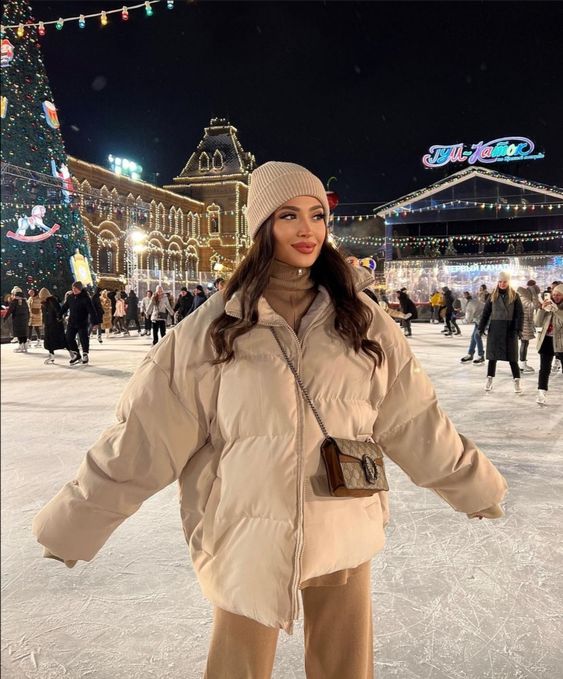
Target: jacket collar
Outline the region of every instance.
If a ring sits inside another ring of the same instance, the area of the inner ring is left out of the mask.
[[[263,296],[259,299],[258,306],[258,314],[259,318],[258,323],[261,325],[287,325],[283,318],[274,312]],[[319,292],[307,315],[311,317],[315,316],[325,309],[332,303],[328,291],[323,286],[319,286]],[[354,279],[354,286],[357,293],[360,293],[373,283],[373,279],[370,273],[362,269],[356,268],[352,271]],[[236,292],[225,304],[225,313],[230,316],[237,318],[242,318],[242,310],[239,296]]]

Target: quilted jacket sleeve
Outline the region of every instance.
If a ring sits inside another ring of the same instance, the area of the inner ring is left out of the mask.
[[[203,446],[208,436],[205,409],[198,398],[195,371],[179,385],[175,382],[176,339],[171,332],[144,360],[128,384],[117,407],[117,422],[106,430],[88,452],[76,475],[34,518],[32,529],[38,541],[51,553],[66,561],[92,559],[119,525],[137,510],[145,500],[178,478],[189,458]],[[190,374],[180,368],[179,373]]]
[[[378,415],[374,429],[374,439],[380,444],[387,455],[400,466],[416,485],[432,489],[456,510],[469,514],[492,507],[500,502],[506,493],[507,485],[502,475],[473,442],[457,432],[452,422],[439,406],[432,384],[397,328],[387,325],[384,346],[386,350],[386,360],[382,369],[387,375],[387,386],[378,406]]]

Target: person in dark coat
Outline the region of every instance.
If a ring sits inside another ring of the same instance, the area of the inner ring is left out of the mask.
[[[22,289],[16,286],[11,291],[12,297],[8,309],[4,318],[12,317],[13,336],[18,339],[18,346],[14,351],[17,353],[27,353],[28,349],[28,333],[30,314],[29,307],[25,298],[24,298]]]
[[[115,320],[114,322],[116,306],[117,293],[114,289],[108,293],[108,297],[110,300],[111,304],[111,308],[112,328],[108,331],[110,332],[115,331]]]
[[[461,335],[461,331],[456,322],[454,305],[456,301],[452,292],[446,285],[442,289],[444,298],[445,310],[445,319],[446,327],[444,331],[443,331],[446,336],[452,336],[454,329],[456,335]]]
[[[44,364],[54,364],[55,356],[54,352],[59,349],[67,349],[67,344],[65,335],[65,331],[61,306],[56,298],[50,292],[47,288],[42,288],[39,292],[39,299],[41,300],[42,306],[44,329],[44,348],[48,350],[49,355]]]
[[[479,331],[482,336],[490,319],[487,339],[486,356],[488,363],[487,379],[485,390],[490,392],[493,387],[493,380],[496,374],[496,367],[497,361],[508,361],[511,368],[514,384],[514,391],[518,394],[522,393],[520,382],[520,369],[518,363],[518,340],[522,333],[524,316],[522,303],[517,293],[510,286],[511,276],[510,272],[500,272],[497,286],[485,304],[479,325]]]
[[[70,365],[78,364],[81,360],[83,364],[89,363],[89,339],[88,330],[89,322],[96,325],[97,319],[97,315],[91,299],[80,281],[72,283],[72,295],[69,296],[63,305],[61,311],[63,315],[68,311],[69,315],[66,333],[66,338],[68,347],[72,354]],[[77,333],[82,347],[83,355],[81,356],[76,340]]]
[[[404,330],[404,334],[408,337],[412,336],[411,319],[415,319],[418,317],[418,313],[416,305],[409,296],[405,287],[398,291],[400,311],[408,317],[401,319],[401,324]]]
[[[95,330],[97,330],[97,337],[99,342],[102,343],[102,324],[104,313],[100,297],[101,295],[102,289],[98,287],[96,291],[92,297],[92,303],[96,313],[96,323],[92,322],[92,325],[90,330],[90,334]]]
[[[193,304],[194,298],[193,294],[188,291],[187,287],[182,287],[177,301],[174,307],[174,312],[177,313],[178,323],[189,314]]]
[[[193,301],[192,306],[189,313],[192,313],[208,299],[201,284],[196,286],[195,295]]]
[[[139,300],[134,290],[130,290],[127,299],[125,331],[125,334],[129,335],[129,326],[131,322],[133,322],[139,335],[140,335],[141,331],[139,319]]]

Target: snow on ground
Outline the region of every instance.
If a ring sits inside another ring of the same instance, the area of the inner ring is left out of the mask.
[[[372,576],[377,679],[555,679],[563,677],[561,505],[563,496],[563,379],[560,373],[551,379],[550,406],[542,409],[534,403],[537,374],[523,378],[524,395],[514,395],[508,365],[500,363],[494,392],[484,393],[485,367],[459,364],[468,344],[469,328],[463,328],[463,337],[444,338],[438,326],[414,324],[411,345],[434,381],[441,403],[461,431],[476,440],[507,478],[511,489],[506,502],[506,518],[498,521],[472,521],[454,511],[431,492],[415,487],[400,470],[389,463],[392,516],[386,549],[374,561]],[[71,571],[57,561],[43,559],[30,529],[32,517],[74,473],[87,449],[110,422],[119,393],[151,344],[146,338],[128,337],[93,343],[90,366],[69,367],[61,351],[55,366],[43,366],[44,350],[33,349],[29,355],[13,354],[14,345],[2,345],[2,670],[4,678],[81,679],[193,679],[202,677],[211,628],[211,608],[200,592],[190,563],[180,523],[176,490],[173,485],[147,501],[140,511],[119,528],[92,563],[81,562]],[[302,626],[298,625],[293,638],[281,633],[273,677],[281,679],[303,679]],[[529,362],[538,369],[538,355],[531,349]]]

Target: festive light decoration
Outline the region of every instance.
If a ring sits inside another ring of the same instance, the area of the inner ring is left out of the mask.
[[[23,37],[25,33],[24,29],[23,24],[19,24],[18,28],[17,29],[17,35],[20,39],[21,38]]]
[[[107,13],[104,11],[102,11],[100,17],[100,22],[102,27],[106,26],[108,24]]]
[[[45,32],[44,22],[39,22],[38,27],[38,32],[39,36],[43,37],[44,36],[46,31]]]
[[[514,232],[503,234],[469,234],[441,236],[405,236],[388,239],[383,236],[359,236],[335,235],[335,239],[340,243],[370,246],[380,246],[391,241],[393,246],[402,247],[408,245],[415,246],[428,244],[439,245],[453,244],[454,242],[463,243],[483,243],[490,244],[526,242],[546,242],[563,239],[563,230],[557,230],[546,231]]]
[[[139,164],[127,159],[123,159],[119,157],[114,157],[111,153],[108,157],[111,170],[117,174],[131,177],[134,180],[140,180],[143,168]]]
[[[43,284],[59,296],[69,289],[72,279],[69,258],[77,247],[89,257],[89,247],[79,211],[62,199],[63,184],[60,178],[51,177],[50,161],[54,160],[58,169],[68,163],[57,120],[53,97],[47,78],[38,41],[39,24],[30,17],[29,1],[25,0],[11,0],[3,5],[6,25],[26,27],[24,35],[17,43],[17,58],[2,74],[2,92],[9,93],[10,105],[2,124],[2,143],[1,147],[2,225],[0,236],[2,254],[1,269],[2,292],[9,291],[14,284],[24,286],[30,278],[40,288]],[[49,182],[39,184],[33,180],[33,172],[49,177]],[[9,169],[16,166],[24,168],[17,179]],[[14,208],[12,204],[26,204],[26,208]]]
[[[56,21],[25,22],[25,26],[38,28],[41,25],[46,26],[51,24],[56,26],[57,30],[61,30],[65,22],[78,21],[81,29],[85,24],[85,19],[94,18],[101,18],[102,14],[109,15],[115,13],[120,12],[123,20],[128,20],[128,15],[130,10],[135,10],[140,8],[144,8],[147,16],[153,16],[153,10],[152,5],[156,4],[165,0],[147,0],[141,3],[116,9],[103,11],[84,15],[82,14],[72,17],[60,18]],[[2,27],[2,38],[6,29],[17,30],[20,24],[9,24]],[[168,9],[173,9],[174,5],[173,0],[166,0]]]
[[[461,163],[466,162],[471,165],[478,162],[488,164],[499,162],[504,162],[541,159],[546,156],[542,153],[532,154],[535,147],[533,141],[525,137],[501,137],[488,142],[481,141],[468,147],[462,143],[450,145],[435,145],[430,147],[429,153],[423,156],[422,161],[424,166],[428,168],[442,167],[450,163]]]

